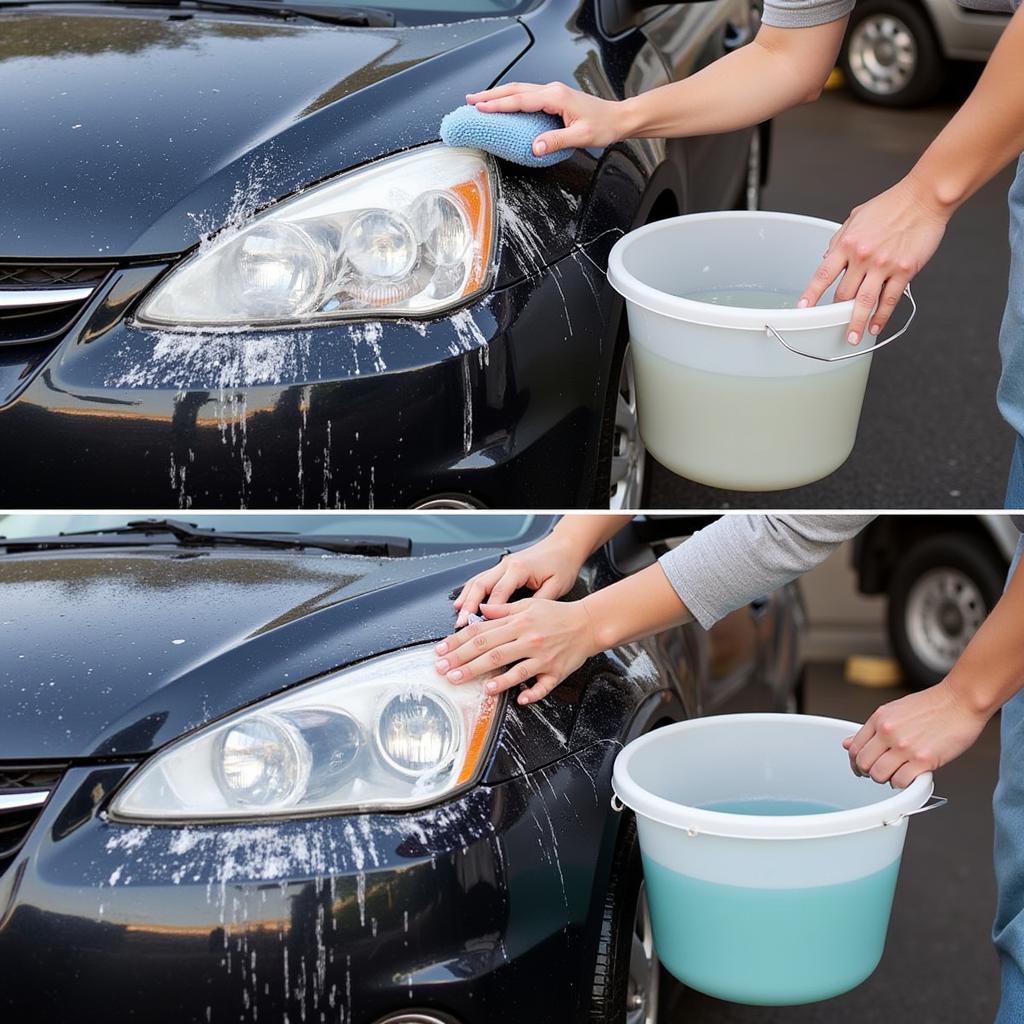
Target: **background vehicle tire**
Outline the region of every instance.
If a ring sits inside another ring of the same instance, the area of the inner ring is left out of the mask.
[[[669,1020],[668,1012],[664,1012],[669,994],[680,985],[661,968],[654,950],[647,907],[635,818],[630,814],[623,823],[615,854],[603,905],[588,1021],[592,1024],[655,1024]]]
[[[878,105],[893,107],[909,107],[924,103],[936,95],[941,85],[945,63],[930,21],[918,4],[905,0],[868,0],[854,8],[840,54],[840,65],[848,87],[859,99]]]
[[[618,383],[609,388],[601,428],[597,475],[591,505],[595,508],[618,510],[645,508],[648,456],[639,432],[635,382],[629,350],[628,328],[624,316],[617,338],[617,354],[612,367],[611,381]]]
[[[920,689],[932,685],[944,677],[1002,593],[1007,569],[996,552],[978,537],[948,532],[929,537],[914,544],[893,568],[888,596],[888,626],[891,645],[910,687]]]

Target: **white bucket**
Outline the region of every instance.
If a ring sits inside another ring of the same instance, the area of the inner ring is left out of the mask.
[[[900,336],[911,323],[885,341],[877,342],[867,333],[856,351],[846,342],[854,301],[831,303],[832,287],[813,309],[759,308],[717,304],[685,297],[723,291],[738,302],[744,292],[775,293],[797,300],[809,282],[839,223],[786,213],[732,211],[686,215],[649,224],[621,237],[608,255],[608,279],[626,301],[637,390],[640,433],[648,449],[664,466],[695,481],[723,488],[758,491],[798,486],[822,478],[841,466],[853,449],[873,351]]]
[[[813,716],[742,714],[698,719],[661,728],[628,744],[615,761],[612,784],[617,798],[636,813],[656,949],[664,966],[682,982],[707,994],[737,1002],[764,1005],[793,1005],[832,997],[855,987],[873,972],[882,954],[909,816],[925,808],[934,791],[931,773],[923,774],[901,792],[854,775],[840,741],[858,731],[858,724]],[[766,800],[800,813],[764,814]],[[730,813],[706,807],[710,804],[737,807],[758,813]]]

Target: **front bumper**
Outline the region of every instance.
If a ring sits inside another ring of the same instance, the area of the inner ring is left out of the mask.
[[[581,1021],[597,944],[588,916],[593,897],[602,892],[618,817],[609,813],[610,771],[618,745],[604,740],[544,769],[470,792],[436,809],[415,814],[346,816],[275,823],[148,827],[111,823],[95,810],[130,766],[71,769],[56,789],[21,853],[0,879],[0,1019],[13,1024],[45,1019],[49,1024],[322,1021],[368,1024],[401,1009],[430,1011],[463,1024]]]
[[[117,271],[33,379],[0,410],[0,474],[5,502],[12,507],[65,507],[73,494],[75,507],[406,507],[442,495],[460,495],[493,507],[569,507],[589,504],[594,483],[600,426],[607,392],[617,301],[592,263],[576,252],[534,275],[491,293],[475,305],[428,323],[382,321],[246,333],[161,333],[133,325],[129,311],[164,267],[135,267]],[[610,238],[590,251],[600,261]]]

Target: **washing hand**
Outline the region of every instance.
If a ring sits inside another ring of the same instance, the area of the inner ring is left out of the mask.
[[[921,773],[935,770],[953,760],[974,744],[991,715],[977,710],[956,693],[948,679],[930,688],[881,706],[856,735],[844,741],[854,772],[900,789],[906,788]]]
[[[488,621],[473,623],[436,644],[436,670],[456,685],[502,670],[484,685],[488,693],[497,693],[533,679],[533,683],[518,695],[518,704],[525,705],[541,699],[601,648],[584,601],[561,602],[535,598],[508,604],[484,604],[480,610]]]
[[[539,134],[533,141],[533,151],[536,157],[570,148],[604,147],[626,136],[621,124],[623,104],[602,99],[571,88],[561,83],[554,82],[544,85],[521,83],[509,83],[498,87],[467,95],[466,101],[482,112],[543,112],[561,117],[566,127]]]
[[[454,603],[457,613],[456,627],[461,627],[469,623],[469,614],[478,614],[485,599],[496,606],[507,602],[514,592],[522,588],[532,589],[536,597],[555,600],[567,593],[576,581],[585,556],[580,554],[577,546],[557,534],[552,534],[539,542],[514,554],[505,556],[497,566],[478,575],[465,584]]]
[[[851,344],[858,345],[870,320],[870,334],[877,336],[885,327],[910,281],[933,255],[942,239],[950,214],[925,198],[925,193],[909,176],[868,202],[854,209],[831,241],[828,250],[798,304],[802,307],[815,305],[834,281],[843,275],[835,292],[835,302],[855,299],[856,304],[847,339]]]

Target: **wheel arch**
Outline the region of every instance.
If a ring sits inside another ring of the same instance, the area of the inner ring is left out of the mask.
[[[912,546],[929,537],[942,533],[955,533],[976,538],[984,544],[997,559],[1006,559],[984,523],[976,515],[960,516],[920,516],[888,515],[879,517],[864,529],[854,542],[853,563],[861,593],[867,595],[883,594],[888,590],[894,570],[900,559]]]

